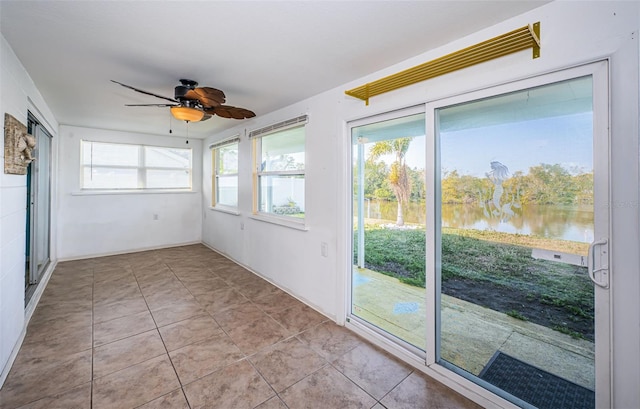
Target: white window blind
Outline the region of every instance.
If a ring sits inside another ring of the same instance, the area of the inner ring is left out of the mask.
[[[192,169],[192,150],[190,149],[88,141],[82,140],[81,145],[81,189],[127,190],[144,189],[191,189]]]

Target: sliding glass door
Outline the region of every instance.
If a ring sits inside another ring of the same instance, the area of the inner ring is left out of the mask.
[[[36,146],[34,150],[35,159],[28,167],[27,211],[26,230],[27,230],[25,288],[27,302],[28,301],[40,280],[50,261],[50,232],[51,186],[50,180],[51,166],[51,135],[29,115],[29,132],[36,137]]]
[[[418,113],[406,112],[370,119],[353,125],[351,129],[353,179],[352,183],[353,203],[351,302],[350,318],[360,320],[381,333],[418,351],[425,351],[426,320],[425,297],[425,185],[424,181],[425,159],[425,112],[421,107]]]
[[[438,291],[435,296],[437,315],[435,361],[522,406],[545,408],[595,408],[596,371],[601,370],[607,380],[607,356],[598,357],[597,343],[608,342],[608,296],[608,206],[597,206],[608,202],[608,145],[606,103],[606,64],[601,64],[572,72],[554,75],[490,91],[439,102],[433,111],[435,128],[434,152],[438,166],[433,170],[437,189],[434,193],[434,262],[431,267]]]
[[[364,119],[350,124],[352,175],[352,240],[349,321],[370,328],[425,360],[425,365],[447,369],[522,407],[555,408],[610,407],[609,252],[609,206],[608,67],[605,61],[427,103],[425,107]]]

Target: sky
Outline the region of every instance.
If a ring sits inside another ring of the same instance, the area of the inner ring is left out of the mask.
[[[559,164],[573,173],[587,173],[593,171],[593,151],[592,118],[591,112],[573,115],[553,117],[529,121],[444,133],[440,135],[442,169],[450,171],[455,169],[462,175],[483,176],[491,170],[490,162],[497,161],[508,167],[511,176],[517,171],[528,173],[529,168],[542,164]]]
[[[529,168],[542,164],[559,164],[573,173],[591,172],[593,167],[592,113],[577,114],[543,118],[541,119],[447,132],[440,135],[442,169],[448,171],[457,170],[460,175],[470,175],[483,178],[491,169],[490,162],[497,161],[508,167],[510,175],[518,171],[528,173]],[[407,165],[412,168],[425,169],[426,137],[414,137],[406,157]],[[387,155],[381,158],[388,163],[393,162],[395,156]]]

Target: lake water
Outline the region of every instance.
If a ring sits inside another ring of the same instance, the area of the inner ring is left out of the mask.
[[[482,208],[476,205],[444,204],[442,208],[442,222],[444,227],[485,230],[516,234],[531,235],[549,238],[588,243],[593,242],[593,207],[589,206],[580,207],[576,206],[534,205],[525,206],[517,211],[516,215],[507,220],[499,220],[498,218],[486,217]],[[388,220],[393,223],[396,219],[397,207],[396,202],[368,200],[365,203],[365,217]],[[425,204],[411,203],[405,209],[403,214],[406,223],[412,223],[425,224],[426,215]]]

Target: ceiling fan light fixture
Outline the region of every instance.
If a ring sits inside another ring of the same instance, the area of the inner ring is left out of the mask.
[[[184,106],[175,106],[171,108],[171,112],[174,117],[179,120],[187,121],[192,122],[197,122],[203,119],[204,115],[204,112],[198,109],[190,107]]]

